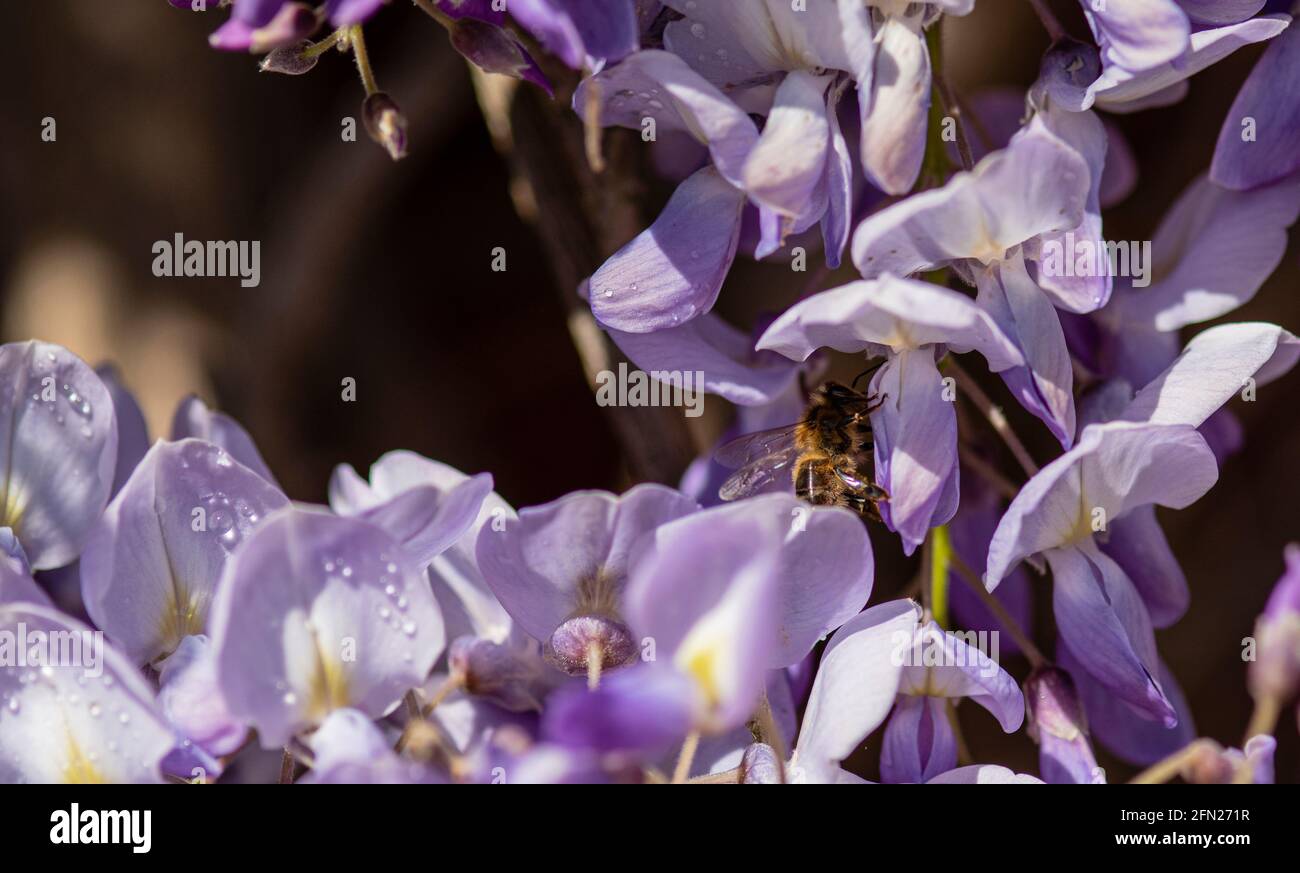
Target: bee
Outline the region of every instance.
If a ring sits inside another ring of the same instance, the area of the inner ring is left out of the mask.
[[[865,517],[880,521],[878,504],[889,499],[888,493],[871,481],[869,454],[873,443],[869,414],[883,404],[887,396],[865,395],[840,383],[827,382],[810,394],[810,404],[803,418],[791,425],[745,435],[717,449],[714,458],[721,464],[738,470],[719,488],[719,497],[726,502],[753,494],[785,475],[790,475],[797,497],[815,505],[844,506]]]

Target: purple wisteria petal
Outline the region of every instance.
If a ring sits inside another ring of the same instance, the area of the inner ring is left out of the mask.
[[[1210,171],[1210,179],[1230,189],[1247,189],[1272,184],[1300,169],[1300,150],[1295,147],[1296,138],[1300,135],[1300,28],[1293,24],[1269,45],[1241,89],[1223,122]],[[1246,139],[1248,123],[1251,139]]]
[[[742,505],[713,508],[660,527],[635,560],[626,591],[625,606],[628,621],[642,640],[651,642],[654,659],[668,664],[695,683],[697,704],[693,725],[710,733],[720,733],[744,724],[755,710],[769,665],[786,665],[777,653],[780,599],[778,565],[788,514],[780,519]],[[752,500],[775,505],[781,494]]]
[[[477,561],[486,583],[516,623],[536,639],[547,642],[566,619],[589,614],[617,621],[627,576],[629,557],[640,539],[661,525],[697,510],[697,504],[678,492],[655,484],[637,486],[621,496],[598,491],[575,492],[545,505],[523,508],[515,518],[482,530],[477,541]]]
[[[702,704],[697,698],[699,691],[690,677],[678,671],[653,664],[644,664],[609,674],[595,690],[589,690],[577,681],[549,697],[542,723],[542,735],[546,740],[569,747],[603,752],[632,751],[652,756],[666,750],[690,731]]]
[[[1030,731],[1040,748],[1040,772],[1048,784],[1092,784],[1103,779],[1087,736],[1086,717],[1073,681],[1068,673],[1053,666],[1035,669],[1025,684],[1025,693],[1029,713]]]
[[[986,264],[1004,258],[1010,249],[1040,234],[1079,227],[1086,205],[1090,172],[1081,154],[1041,125],[1030,125],[1017,134],[1007,148],[986,156],[972,171],[955,174],[941,189],[919,193],[870,216],[857,227],[852,240],[853,261],[865,277],[872,278],[886,272],[901,276],[966,258]]]
[[[830,124],[828,119],[826,94],[831,78],[797,71],[786,75],[777,90],[773,106],[759,139],[745,162],[742,181],[752,200],[788,219],[798,218],[806,212],[814,191],[823,178],[830,145]]]
[[[196,396],[192,395],[181,401],[172,419],[170,440],[177,441],[192,438],[199,439],[216,445],[226,450],[233,459],[274,485],[278,483],[260,453],[250,434],[232,417],[210,408]]]
[[[389,534],[364,521],[297,507],[282,510],[261,524],[228,564],[212,606],[211,633],[217,660],[217,681],[231,714],[254,726],[265,749],[283,746],[294,734],[317,725],[336,709],[354,707],[375,718],[390,713],[409,689],[421,684],[442,651],[445,642],[442,619],[427,583]]]
[[[1082,3],[1084,12],[1101,48],[1103,63],[1130,72],[1138,72],[1154,68],[1180,57],[1189,47],[1190,26],[1186,16],[1174,0],[1124,0],[1116,3]]]
[[[1300,339],[1276,325],[1256,321],[1223,325],[1205,330],[1190,341],[1181,354],[1162,374],[1139,391],[1120,417],[1127,421],[1199,426],[1233,396],[1251,384],[1262,385],[1288,372],[1300,358]]]
[[[387,0],[326,0],[325,10],[329,17],[330,23],[336,27],[340,27],[363,22],[389,1]]]
[[[911,643],[920,618],[920,607],[906,598],[877,605],[856,616],[839,629],[826,647],[807,705],[791,768],[794,781],[817,783],[835,783],[840,771],[839,763],[853,753],[861,742],[884,721],[895,701],[903,669],[900,650]]]
[[[592,312],[604,326],[625,332],[642,333],[676,326],[712,309],[736,253],[745,195],[710,167],[697,172],[679,186],[656,221],[604,263],[590,279]]]
[[[1179,4],[1193,22],[1205,24],[1228,24],[1243,21],[1255,15],[1264,7],[1266,0],[1178,0]]]
[[[1011,733],[1019,729],[1024,720],[1025,704],[1018,683],[989,656],[958,634],[944,632],[933,620],[919,628],[911,648],[912,658],[904,669],[899,689],[901,695],[928,696],[938,698],[970,698],[995,717],[1005,732]]]
[[[119,436],[110,392],[90,367],[62,347],[33,340],[0,346],[0,454],[7,459],[0,504],[0,527],[12,528],[34,570],[52,569],[71,563],[80,553],[91,528],[105,507],[113,484]]]
[[[485,72],[503,75],[533,83],[553,97],[553,87],[535,60],[512,31],[493,22],[483,20],[478,16],[466,15],[455,21],[449,29],[450,44],[465,58]]]
[[[885,783],[922,783],[952,769],[958,761],[957,742],[946,712],[946,702],[941,698],[924,696],[901,696],[884,731],[880,762],[881,780]]]
[[[117,494],[150,447],[147,427],[141,410],[134,396],[125,386],[117,369],[111,365],[102,365],[96,368],[96,372],[111,396],[118,428],[118,450],[111,496]]]
[[[796,381],[799,368],[784,358],[769,354],[755,353],[751,336],[728,324],[713,313],[706,313],[680,326],[646,333],[628,333],[611,329],[607,331],[614,342],[636,366],[653,377],[659,372],[669,376],[698,371],[703,374],[703,389],[741,406],[754,406],[771,403]]]
[[[97,632],[49,608],[30,604],[0,604],[0,634],[14,642],[0,665],[0,783],[132,783],[161,781],[160,764],[177,740],[156,709],[152,690],[131,663]],[[50,650],[57,638],[58,651]]]
[[[1158,676],[1160,685],[1177,716],[1177,724],[1171,727],[1132,706],[1094,678],[1085,670],[1067,646],[1058,644],[1057,656],[1061,667],[1069,672],[1073,679],[1088,718],[1089,729],[1098,742],[1123,761],[1138,766],[1151,765],[1184,747],[1197,736],[1192,714],[1181,688],[1163,661],[1158,659]]]
[[[742,184],[745,163],[759,139],[758,129],[745,111],[674,54],[655,49],[636,53],[618,64],[583,82],[575,92],[574,108],[585,121],[643,130],[646,118],[654,118],[656,135],[682,130],[709,147],[714,166],[722,178],[739,188]],[[591,88],[597,88],[597,118],[591,118]]]
[[[991,591],[1023,558],[1053,549],[1090,542],[1094,533],[1141,505],[1156,504],[1180,510],[1201,497],[1217,480],[1218,472],[1214,457],[1203,438],[1190,426],[1114,422],[1085,428],[1076,446],[1040,470],[1021,490],[1004,515],[990,543],[985,582]]]
[[[875,62],[868,99],[860,98],[862,117],[861,157],[864,169],[872,184],[889,194],[900,195],[908,193],[916,181],[924,157],[931,88],[931,66],[924,35],[915,19],[906,20],[890,14],[875,34]]]
[[[255,0],[251,2],[236,3],[232,17],[209,36],[209,43],[213,48],[224,51],[244,51],[256,54],[263,54],[279,47],[299,42],[317,29],[319,22],[315,12],[304,3],[293,3],[282,0]]]
[[[14,603],[25,603],[53,609],[53,605],[48,594],[34,581],[24,560],[7,555],[0,555],[0,605]]]
[[[1163,219],[1150,245],[1155,259],[1150,287],[1126,291],[1118,297],[1116,311],[1099,313],[1104,322],[1118,329],[1137,323],[1162,331],[1174,331],[1187,325],[1219,317],[1249,301],[1279,265],[1287,248],[1287,231],[1300,214],[1300,176],[1272,186],[1244,192],[1226,190],[1203,175],[1191,183]]]
[[[439,469],[427,474],[424,465],[433,463],[412,453],[396,452],[382,458],[372,467],[369,494],[353,469],[348,464],[337,468],[331,482],[331,507],[341,515],[355,515],[384,529],[402,545],[418,566],[424,567],[463,536],[479,517],[483,503],[492,491],[493,481],[490,474],[483,473],[452,483],[445,481]]]
[[[1041,780],[1027,774],[1019,774],[1005,767],[997,765],[970,765],[949,771],[930,780],[927,784],[1041,784]]]
[[[1191,33],[1189,50],[1173,60],[1135,74],[1116,67],[1109,68],[1092,87],[1097,107],[1114,112],[1132,112],[1143,105],[1143,100],[1184,84],[1186,79],[1224,58],[1243,46],[1273,38],[1286,29],[1290,17],[1283,15],[1269,15],[1222,27]],[[1186,89],[1181,87],[1174,95],[1174,100]]]
[[[839,117],[840,100],[849,82],[845,79],[832,86],[827,111],[830,127],[830,150],[827,156],[824,182],[827,195],[827,210],[820,221],[827,266],[833,270],[838,269],[852,229],[855,182],[853,160]]]
[[[813,295],[789,308],[762,335],[755,347],[776,351],[794,360],[806,360],[817,348],[827,347],[844,352],[859,352],[880,344],[900,351],[943,343],[957,353],[979,351],[994,372],[1024,363],[1019,351],[988,314],[963,295],[930,283],[884,275],[880,280],[854,282]]]
[[[226,451],[210,443],[191,439],[156,443],[102,516],[88,541],[81,565],[82,596],[91,619],[136,663],[149,664],[174,651],[186,635],[206,633],[211,603],[220,577],[231,556],[268,514],[288,504],[286,496],[262,477],[232,459]]]
[[[910,555],[925,539],[931,527],[947,522],[956,506],[941,506],[946,483],[957,474],[957,422],[953,405],[945,396],[943,378],[935,364],[932,348],[909,349],[891,357],[872,378],[870,394],[884,399],[871,416],[874,444],[875,473],[878,484],[892,496],[880,508],[884,523],[901,536],[905,553]]]
[[[1004,370],[1001,374],[1004,382],[1025,408],[1042,420],[1066,449],[1072,444],[1076,424],[1073,391],[1073,368],[1060,319],[1052,302],[1028,275],[1022,253],[1017,251],[1010,260],[977,272],[978,302],[1019,348],[1027,365]]]
[[[510,0],[509,11],[515,20],[536,37],[552,53],[572,69],[597,68],[607,62],[614,62],[634,52],[638,46],[638,27],[633,0]]]
[[[1053,608],[1061,639],[1079,661],[1080,665],[1110,692],[1170,727],[1176,724],[1176,714],[1156,679],[1157,667],[1154,635],[1148,614],[1136,589],[1121,568],[1097,549],[1088,539],[1081,545],[1048,550],[1045,555],[1053,575]]]
[[[1102,551],[1119,565],[1137,588],[1156,628],[1169,627],[1181,618],[1190,604],[1190,594],[1184,574],[1156,518],[1154,506],[1140,506],[1121,519],[1111,522],[1108,537],[1100,546]]]
[[[206,635],[186,636],[175,651],[160,663],[158,702],[168,722],[186,738],[212,756],[230,755],[240,748],[247,734],[247,727],[231,715],[217,686],[215,651]]]
[[[392,751],[392,743],[365,714],[354,709],[341,709],[330,714],[311,738],[310,747],[313,754],[312,769],[298,780],[298,784],[438,784],[444,781],[419,764],[401,758]]]

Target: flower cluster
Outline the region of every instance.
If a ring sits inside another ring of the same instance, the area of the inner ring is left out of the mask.
[[[1257,625],[1247,682],[1257,710],[1239,750],[1198,739],[1187,704],[1154,639],[1188,610],[1189,586],[1155,515],[1202,499],[1245,437],[1227,403],[1284,376],[1300,359],[1300,339],[1273,323],[1219,322],[1183,340],[1182,329],[1220,319],[1253,298],[1281,261],[1300,208],[1300,38],[1285,3],[1127,0],[1082,4],[1090,38],[1075,39],[1038,3],[1049,41],[1037,80],[1011,106],[962,106],[943,74],[938,35],[946,18],[971,14],[975,0],[508,0],[417,0],[473,64],[552,88],[533,55],[544,51],[583,76],[573,92],[574,124],[636,129],[679,183],[657,219],[598,268],[581,287],[594,318],[630,360],[650,374],[700,370],[705,389],[739,408],[729,439],[804,415],[804,383],[831,351],[872,363],[867,409],[848,417],[872,438],[827,461],[845,489],[878,496],[873,510],[904,553],[923,555],[919,595],[872,603],[876,563],[861,504],[811,499],[788,468],[742,500],[719,499],[723,470],[709,451],[675,488],[643,483],[620,495],[586,490],[516,511],[492,483],[405,451],[384,455],[365,477],[344,465],[333,475],[328,508],[291,503],[240,425],[192,398],[178,410],[169,439],[149,444],[138,408],[116,376],[39,341],[0,347],[6,465],[0,521],[0,781],[216,780],[260,749],[284,751],[282,779],[306,782],[862,782],[855,756],[876,730],[882,782],[1104,782],[1091,741],[1144,772],[1138,780],[1271,781],[1276,715],[1300,691],[1300,559],[1295,550]],[[1121,135],[1099,112],[1131,113],[1181,100],[1192,76],[1245,45],[1269,43],[1223,122],[1211,166],[1172,205],[1152,237],[1149,263],[1104,237],[1103,210],[1132,193],[1137,173]],[[370,131],[396,157],[406,150],[404,118],[370,73],[360,26],[383,3],[238,0],[213,46],[268,54],[265,69],[304,73],[327,48],[351,49],[363,71]],[[792,261],[813,248],[833,271],[846,253],[859,279],[803,296],[750,333],[712,312],[737,256]],[[1009,734],[1025,729],[1041,749],[1037,777],[969,759],[954,710],[967,697]],[[997,379],[1060,453],[1040,467],[980,385]],[[1028,629],[1031,599],[1049,574],[1056,649],[1045,655]],[[988,437],[1004,440],[1024,481],[998,470]],[[46,591],[57,577],[74,579],[72,602],[56,606]],[[998,661],[1004,651],[1030,665],[1023,687]],[[327,19],[336,30],[317,44],[306,41]],[[92,657],[70,658],[81,639]]]

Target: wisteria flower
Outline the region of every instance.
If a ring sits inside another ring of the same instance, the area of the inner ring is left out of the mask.
[[[980,351],[995,372],[1024,365],[1024,357],[991,316],[964,295],[931,284],[884,275],[880,280],[857,282],[815,295],[795,305],[777,320],[758,341],[757,348],[774,350],[800,361],[820,347],[886,357],[870,382],[869,395],[880,398],[881,406],[872,413],[876,481],[892,497],[880,507],[883,520],[901,535],[909,555],[924,539],[930,527],[947,522],[956,510],[959,487],[956,414],[935,360],[947,349],[956,352]]]

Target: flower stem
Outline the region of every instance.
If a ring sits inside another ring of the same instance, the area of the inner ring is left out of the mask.
[[[692,731],[686,737],[681,748],[672,777],[672,784],[683,784],[687,781],[699,743],[701,737],[699,731]]]
[[[356,23],[349,28],[349,35],[355,59],[367,96],[371,95],[379,91],[378,85],[372,69],[361,25]]]
[[[344,40],[346,36],[346,28],[339,28],[322,40],[309,46],[300,53],[300,57],[307,59],[318,57]]]
[[[296,763],[293,754],[286,745],[283,750],[282,762],[279,777],[279,784],[292,784]]]
[[[1201,739],[1197,739],[1140,773],[1130,780],[1130,784],[1163,784],[1183,773],[1184,769],[1197,755],[1201,754],[1208,741]]]
[[[1030,4],[1053,41],[1057,41],[1066,35],[1064,28],[1044,0],[1030,0]]]
[[[1029,636],[1005,607],[987,588],[981,579],[954,550],[950,556],[952,565],[967,584],[1012,637],[1035,669],[1045,666],[1048,662]]]
[[[456,22],[443,12],[430,0],[413,0],[414,4],[432,18],[444,27],[450,30]]]
[[[1038,471],[1038,467],[1024,445],[1011,427],[1000,407],[994,404],[988,396],[960,365],[951,354],[945,362],[957,380],[962,390],[983,414],[995,431],[1004,441],[1028,476],[1032,478]]]

